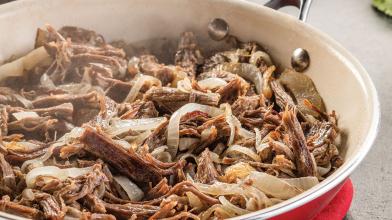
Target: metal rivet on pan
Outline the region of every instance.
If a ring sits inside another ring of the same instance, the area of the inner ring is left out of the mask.
[[[208,33],[210,37],[214,40],[218,41],[222,40],[228,35],[229,31],[229,26],[227,22],[223,19],[219,18],[214,18],[216,19],[211,20],[209,24],[208,25]]]
[[[298,48],[294,50],[294,51],[291,58],[291,62],[292,68],[296,70],[298,72],[302,72],[307,69],[310,63],[310,59],[309,54],[305,49],[301,48]]]

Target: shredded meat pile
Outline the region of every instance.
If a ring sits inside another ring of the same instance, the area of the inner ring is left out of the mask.
[[[253,42],[241,43],[231,50],[218,52],[210,58],[204,58],[193,33],[185,32],[180,37],[177,52],[171,64],[163,64],[152,54],[126,54],[123,49],[111,45],[100,35],[93,31],[75,27],[63,27],[59,31],[48,25],[45,29],[38,29],[34,50],[24,57],[0,66],[0,73],[9,73],[10,76],[0,78],[0,211],[35,219],[222,219],[245,214],[268,207],[292,197],[310,188],[327,177],[343,163],[336,142],[339,132],[335,112],[327,113],[321,98],[309,77],[289,69],[278,73],[270,57],[262,47]]]

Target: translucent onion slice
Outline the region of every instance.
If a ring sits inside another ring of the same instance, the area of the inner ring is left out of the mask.
[[[183,106],[172,114],[168,125],[167,139],[168,151],[172,156],[173,157],[177,154],[179,143],[179,124],[182,116],[189,112],[197,111],[201,111],[207,113],[211,116],[213,117],[223,113],[223,111],[218,108],[206,105],[203,105],[195,103],[189,103]]]
[[[123,176],[113,176],[113,178],[124,190],[127,194],[130,201],[139,201],[144,197],[144,193],[137,185],[127,178]]]
[[[29,100],[18,94],[14,94],[13,96],[21,103],[22,103],[25,108],[33,108],[32,102]]]
[[[185,78],[177,82],[177,87],[179,90],[187,93],[192,91],[192,84],[188,77]]]
[[[192,208],[193,209],[199,210],[203,208],[204,205],[203,204],[199,198],[194,194],[191,192],[187,192],[185,193],[188,199],[189,204]]]
[[[179,141],[179,149],[180,151],[184,151],[190,149],[190,147],[199,142],[200,140],[199,138],[195,138],[183,137],[185,138],[180,138]]]
[[[25,141],[15,142],[16,141],[9,142],[3,141],[3,145],[8,149],[17,150],[29,151],[33,151],[39,148],[41,148],[41,145],[40,145]]]
[[[30,165],[34,168],[43,166],[45,161],[49,159],[52,155],[53,151],[55,148],[69,144],[78,138],[82,135],[85,129],[80,127],[74,127],[70,132],[65,134],[59,139],[49,147],[45,154],[44,154],[40,157],[26,161],[22,164],[21,169],[23,171]]]
[[[223,206],[223,208],[227,209],[237,214],[238,215],[244,215],[250,213],[250,211],[243,209],[233,204],[227,200],[224,196],[220,196],[219,199],[219,200]]]
[[[132,145],[128,142],[124,140],[120,139],[121,140],[112,140],[115,142],[126,150],[128,150],[132,148]]]
[[[23,111],[25,112],[16,112],[11,114],[18,120],[21,120],[27,118],[35,118],[40,116],[35,112],[27,111]]]
[[[199,183],[194,183],[198,190],[199,190],[204,193],[215,196],[230,195],[238,194],[241,195],[244,193],[243,189],[237,184],[233,184],[221,182],[216,182],[212,185]]]
[[[208,78],[198,81],[198,84],[201,88],[209,90],[216,89],[220,87],[227,85],[227,82],[224,80],[220,78]]]
[[[235,136],[236,129],[234,116],[233,116],[231,108],[231,106],[227,103],[221,105],[221,109],[223,107],[225,110],[225,117],[226,121],[228,124],[230,128],[230,136],[227,143],[229,146],[233,144]]]
[[[53,152],[54,147],[55,148],[52,144],[43,155],[37,158],[25,161],[22,165],[21,168],[22,171],[26,171],[26,168],[31,165],[33,167],[31,168],[36,168],[44,166],[44,162],[49,159],[52,156]]]
[[[140,119],[120,120],[113,120],[112,119],[110,127],[105,132],[111,136],[115,136],[131,131],[129,130],[138,131],[152,130],[154,129],[167,120],[165,117],[158,117],[156,118],[144,118]]]
[[[75,178],[75,177],[83,175],[88,173],[92,171],[93,169],[92,167],[80,168],[71,168],[61,169],[55,166],[44,166],[42,167],[38,167],[33,169],[27,173],[26,178],[26,183],[27,187],[32,188],[34,187],[36,179],[39,176],[50,176],[55,177],[61,180],[64,180],[69,177]]]
[[[252,149],[238,145],[232,145],[226,150],[225,155],[231,155],[240,153],[241,154],[245,155],[253,160],[257,162],[261,162],[261,160],[260,156],[255,153]]]
[[[304,191],[300,189],[277,177],[262,172],[252,171],[248,177],[248,179],[253,183],[252,185],[266,194],[275,198],[281,199],[285,200],[294,197]]]
[[[45,48],[42,46],[40,47],[35,49],[30,52],[26,55],[20,58],[9,63],[3,64],[0,68],[0,81],[2,81],[7,78],[10,77],[14,77],[23,76],[25,70],[31,70],[37,65],[45,61],[47,61],[51,59]]]
[[[304,191],[309,189],[318,184],[319,182],[317,178],[318,177],[309,176],[307,177],[292,178],[282,179],[286,182],[295,187]]]
[[[327,166],[328,167],[325,167],[317,166],[317,169],[320,176],[321,177],[325,175],[330,171],[332,167],[330,161]]]
[[[156,86],[161,86],[161,81],[158,79],[152,76],[140,74],[142,76],[140,76],[136,79],[135,83],[132,87],[126,98],[125,98],[123,102],[129,102],[129,103],[133,102],[136,98],[141,88],[148,82],[150,85],[151,86],[155,85]]]

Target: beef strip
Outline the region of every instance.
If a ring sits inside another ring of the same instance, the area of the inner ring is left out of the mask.
[[[3,197],[0,201],[0,211],[2,211],[12,214],[27,218],[34,219],[41,219],[43,216],[41,212],[37,209],[35,208],[29,207],[22,205],[20,205],[14,202],[11,202],[9,197],[7,196],[3,196]]]
[[[290,146],[292,146],[294,152],[295,160],[296,165],[299,176],[317,176],[317,168],[311,154],[306,145],[306,140],[299,122],[296,116],[294,108],[291,110],[287,110],[283,113],[282,120],[283,125],[289,137]]]
[[[157,78],[161,81],[164,86],[172,82],[176,78],[176,74],[173,68],[158,63],[158,59],[155,56],[151,55],[142,55],[140,58],[139,67],[141,72],[145,73],[145,74],[153,76]]]
[[[66,103],[71,103],[75,106],[86,106],[84,105],[96,106],[96,103],[98,103],[98,96],[96,92],[91,92],[87,94],[75,95],[67,94],[57,95],[47,96],[38,98],[33,101],[33,106],[37,108],[46,108],[59,105]]]
[[[158,105],[161,108],[166,111],[171,113],[175,111],[182,106],[190,102],[193,103],[197,103],[206,105],[217,106],[220,99],[220,95],[215,93],[205,93],[194,90],[188,93],[175,88],[164,87],[160,88],[154,87],[147,91],[147,92],[144,96],[144,100],[152,101]]]
[[[226,85],[222,87],[216,91],[221,97],[220,102],[223,103],[233,103],[237,98],[239,96],[245,94],[241,94],[242,89],[241,86],[241,82],[239,79],[235,79],[231,81]]]
[[[169,192],[170,188],[171,188],[168,184],[168,182],[166,178],[163,178],[159,183],[149,190],[147,192],[144,197],[144,200],[148,201],[149,200],[161,197],[162,196]]]
[[[197,45],[197,43],[196,38],[192,32],[184,32],[183,34],[182,32],[179,42],[178,49],[175,55],[175,59],[174,61],[177,66],[180,66],[188,70],[191,75],[189,76],[195,77],[197,68],[204,63],[204,59]]]
[[[8,134],[8,115],[7,111],[5,107],[0,107],[0,137],[5,136]]]
[[[217,171],[211,158],[211,154],[208,148],[203,151],[198,160],[197,172],[196,173],[195,177],[195,181],[207,184],[210,184],[214,182],[219,175]]]
[[[292,98],[289,94],[287,94],[282,85],[276,80],[274,80],[270,82],[271,89],[273,90],[275,98],[275,101],[277,104],[281,109],[285,109],[287,105],[290,109],[291,108],[295,107],[295,104]]]
[[[72,103],[64,103],[59,105],[45,108],[27,109],[19,107],[7,107],[8,111],[10,114],[18,112],[23,112],[27,111],[36,112],[38,115],[42,117],[51,116],[54,118],[63,119],[67,121],[72,122],[73,113],[74,109]]]
[[[56,201],[55,197],[49,194],[45,193],[35,193],[34,195],[35,199],[40,205],[42,207],[43,213],[45,219],[58,220],[60,220],[64,218],[65,214],[65,209],[64,205],[58,204],[60,203]]]
[[[126,112],[122,113],[120,117],[122,119],[131,119],[148,118],[152,118],[157,117],[159,113],[156,109],[153,102],[151,101],[136,101],[132,103],[125,107],[126,108]]]
[[[130,204],[132,203],[124,204],[118,204],[104,203],[106,210],[110,213],[114,215],[119,219],[128,219],[133,216],[135,216],[137,220],[138,219],[143,219],[147,218],[152,215],[161,208],[157,207],[159,206],[146,205],[142,204]]]
[[[254,110],[256,110],[260,105],[261,100],[260,96],[256,95],[252,96],[241,96],[232,104],[231,109],[232,107],[232,112],[235,116],[239,116],[247,111]]]
[[[1,189],[2,187],[1,193],[14,194],[15,192],[16,186],[16,182],[15,175],[11,166],[5,159],[3,154],[0,153],[0,157],[1,177]]]
[[[24,118],[20,120],[15,121],[8,124],[8,130],[10,134],[15,133],[20,133],[29,138],[41,140],[51,140],[50,133],[55,131],[57,126],[60,126],[60,121],[56,119],[54,119],[50,117],[27,117],[29,118]]]
[[[117,144],[110,138],[103,134],[96,131],[89,127],[87,127],[81,138],[81,142],[85,144],[85,150],[94,155],[100,158],[114,167],[119,172],[136,182],[142,182],[146,183],[151,182],[155,184],[159,182],[162,178],[164,174],[162,170],[144,160],[135,152],[131,148],[128,152],[123,148]]]
[[[87,195],[92,194],[96,187],[98,187],[108,181],[104,173],[102,173],[100,164],[95,164],[92,172],[86,174],[75,178],[70,178],[66,179],[63,183],[63,187],[59,190],[54,192],[53,195],[58,196],[62,198],[66,204],[69,204],[83,198]]]

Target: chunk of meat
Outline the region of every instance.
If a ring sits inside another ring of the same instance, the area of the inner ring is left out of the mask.
[[[147,218],[152,215],[160,209],[158,206],[139,204],[130,204],[132,203],[124,204],[118,204],[104,203],[107,211],[115,216],[119,219],[127,219],[132,216],[135,216],[136,219],[140,219]]]
[[[59,202],[56,201],[55,197],[49,194],[45,193],[35,193],[34,195],[35,199],[40,205],[42,207],[43,213],[45,219],[58,220],[60,220],[64,218],[65,214],[65,206],[60,205]]]
[[[8,114],[6,108],[2,107],[0,109],[0,136],[3,137],[1,136],[6,136],[8,133]]]
[[[5,159],[3,154],[0,153],[0,157],[1,177],[1,186],[0,186],[2,193],[13,194],[15,193],[16,186],[16,182],[15,175],[11,166]]]
[[[168,185],[168,182],[166,178],[163,178],[159,183],[149,190],[147,192],[145,195],[144,200],[149,200],[161,197],[168,193],[171,188],[172,187]]]
[[[23,217],[33,219],[39,219],[43,217],[43,214],[38,209],[29,207],[13,202],[11,202],[9,197],[7,196],[3,196],[3,197],[0,201],[0,211],[3,211],[7,213],[12,214]]]
[[[98,94],[95,92],[91,92],[87,94],[75,95],[66,94],[58,95],[47,96],[35,99],[33,102],[34,107],[39,108],[46,108],[54,106],[57,106],[66,103],[71,103],[75,106],[84,106],[88,104],[94,106],[98,103]]]
[[[174,69],[164,65],[158,63],[158,59],[154,56],[150,55],[142,55],[140,58],[139,67],[141,72],[145,73],[145,74],[153,76],[159,79],[162,83],[162,85],[167,85],[175,80],[176,76]]]
[[[148,146],[150,152],[159,147],[166,144],[167,138],[166,134],[167,130],[167,127],[169,123],[169,121],[168,121],[161,123],[146,139],[143,144]]]
[[[20,133],[29,138],[41,140],[51,140],[51,135],[56,129],[56,128],[61,126],[61,122],[59,120],[51,118],[52,117],[27,117],[29,118],[24,118],[20,120],[15,121],[8,124],[8,130],[10,134],[15,133]]]
[[[232,103],[236,100],[238,96],[245,95],[245,93],[242,93],[243,89],[241,86],[241,82],[239,79],[235,79],[231,81],[226,85],[222,87],[216,91],[221,97],[220,102],[223,103]]]
[[[66,179],[63,183],[63,187],[59,190],[54,192],[54,195],[62,198],[66,204],[69,204],[83,198],[88,195],[92,194],[95,189],[101,185],[106,183],[108,180],[103,172],[100,164],[95,164],[92,172],[86,174],[75,178],[70,178]]]
[[[270,82],[271,89],[273,90],[275,98],[275,101],[277,104],[281,109],[285,109],[286,107],[293,108],[295,107],[295,104],[292,98],[289,94],[287,94],[283,87],[278,81],[274,80]]]
[[[283,113],[282,120],[283,125],[289,137],[289,142],[292,147],[294,152],[296,165],[299,176],[317,176],[317,168],[313,158],[310,152],[307,147],[305,137],[302,130],[301,126],[296,116],[294,108],[291,110],[287,110]]]
[[[184,68],[190,72],[192,77],[195,77],[196,71],[198,66],[202,65],[204,63],[204,59],[197,45],[197,43],[196,38],[192,32],[185,32],[181,34],[181,35],[178,47],[178,49],[175,56],[175,64]]]
[[[151,101],[137,101],[132,103],[127,106],[126,107],[126,112],[122,114],[121,114],[120,118],[123,119],[131,119],[148,118],[152,118],[157,117],[159,113],[156,109],[154,103]]]
[[[214,182],[219,175],[211,158],[211,154],[208,148],[203,151],[198,160],[197,172],[196,173],[195,177],[195,181],[202,182],[200,183],[210,184]]]
[[[220,95],[215,93],[205,93],[194,90],[190,92],[185,92],[175,88],[164,87],[160,88],[154,87],[147,91],[147,92],[144,96],[144,100],[154,101],[159,107],[168,112],[173,112],[185,104],[190,103],[197,103],[206,105],[217,106],[220,100]]]
[[[105,135],[96,131],[89,127],[87,127],[81,138],[81,142],[85,144],[85,150],[92,154],[97,156],[109,164],[116,168],[118,172],[128,177],[132,180],[139,183],[141,182],[146,183],[151,182],[154,184],[158,183],[163,177],[163,175],[168,174],[168,173],[154,165],[145,160],[139,155],[131,149],[127,151],[123,148],[117,144],[111,139]]]
[[[255,110],[260,106],[261,100],[260,96],[256,95],[252,96],[240,96],[231,106],[233,114],[236,116],[238,116],[242,114],[247,111],[254,110]]]

